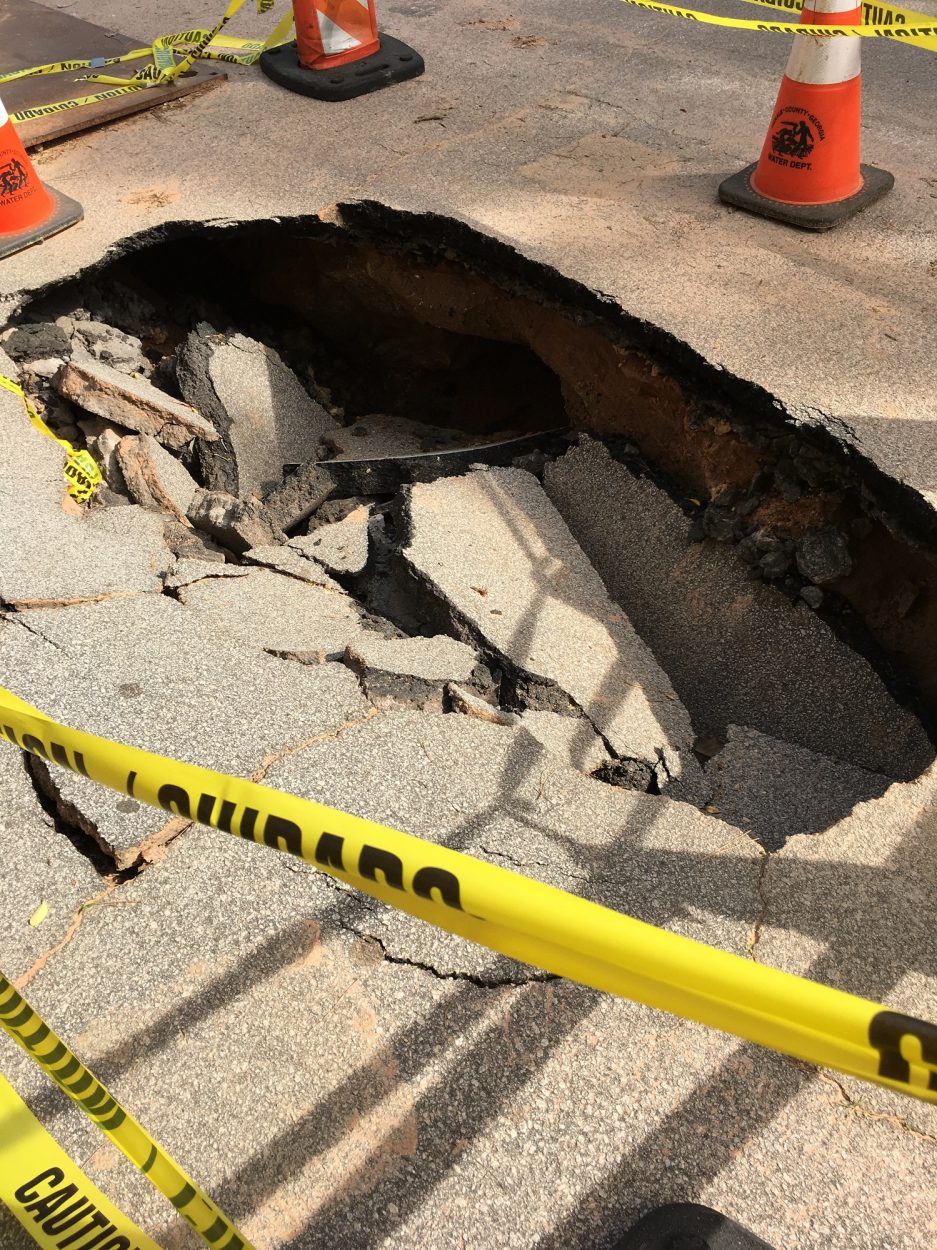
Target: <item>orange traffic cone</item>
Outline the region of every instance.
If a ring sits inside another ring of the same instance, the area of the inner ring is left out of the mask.
[[[850,36],[811,37],[796,35],[759,162],[722,182],[718,193],[724,203],[808,229],[827,230],[884,195],[895,184],[891,173],[860,163],[861,39]],[[859,25],[862,19],[861,4],[854,0],[804,0],[801,25]]]
[[[34,170],[12,122],[0,100],[0,259],[44,239],[81,220],[84,211],[75,201],[43,185]]]
[[[298,93],[330,101],[345,100],[421,74],[425,68],[422,57],[405,43],[378,31],[374,0],[292,0],[297,40],[266,50],[260,58],[261,69],[272,80]]]

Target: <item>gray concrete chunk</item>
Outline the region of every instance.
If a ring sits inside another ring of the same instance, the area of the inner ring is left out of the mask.
[[[828,626],[803,604],[795,608],[774,588],[750,579],[733,551],[713,542],[691,542],[689,520],[663,490],[612,459],[602,444],[587,439],[546,470],[544,486],[614,596],[670,676],[698,731],[724,737],[729,724],[745,725],[836,759],[901,780],[915,776],[935,756],[920,723],[896,702],[867,661],[836,638]]]
[[[72,337],[73,353],[76,359],[81,357],[83,349],[95,359],[108,365],[120,372],[130,375],[140,373],[147,377],[153,372],[153,366],[142,350],[142,341],[137,337],[127,334],[108,324],[93,320],[77,320],[72,323],[73,333]]]
[[[604,742],[585,717],[579,718],[565,717],[552,712],[527,709],[519,715],[519,724],[533,735],[543,746],[563,761],[585,773],[591,773],[612,759]]]
[[[442,710],[446,686],[451,681],[470,681],[476,678],[491,684],[487,669],[479,669],[479,657],[471,647],[447,636],[386,638],[375,632],[362,632],[356,640],[345,647],[345,661],[359,677],[369,698],[379,706],[390,705],[417,707],[427,710]]]
[[[57,382],[59,392],[84,410],[124,428],[152,435],[168,448],[179,449],[197,437],[210,441],[218,437],[217,431],[195,409],[171,397],[141,377],[130,377],[107,364],[85,357],[71,360],[64,368]]]
[[[312,584],[304,584],[296,578],[269,569],[255,569],[245,578],[202,581],[179,590],[179,598],[189,607],[193,619],[203,622],[208,630],[226,635],[254,648],[297,657],[314,664],[329,658],[341,659],[348,643],[359,639],[363,631],[360,612],[353,600],[343,592]]]
[[[711,802],[725,819],[750,833],[769,851],[777,850],[794,834],[820,834],[846,817],[857,804],[883,795],[892,783],[890,779],[841,763],[745,727],[730,726],[726,747],[706,765],[706,775],[713,784]]]
[[[211,491],[198,488],[194,494],[186,514],[193,526],[236,554],[241,554],[253,547],[263,547],[273,543],[277,535],[262,505],[253,500],[245,501],[223,491]]]
[[[480,659],[473,648],[448,636],[384,638],[376,633],[370,633],[359,639],[350,649],[349,658],[364,669],[405,677],[416,677],[431,681],[470,681]]]
[[[693,738],[690,723],[668,679],[621,609],[610,600],[603,584],[534,477],[521,470],[495,469],[410,487],[405,520],[408,534],[402,553],[413,573],[442,599],[460,623],[520,672],[557,685],[590,719],[619,755],[657,766],[662,751],[674,753],[673,780],[679,784],[681,769],[675,752],[682,752],[682,772],[686,781],[698,772],[689,750]]]
[[[110,600],[103,603],[29,612],[28,617],[11,616],[0,630],[0,684],[65,724],[164,755],[243,776],[255,773],[279,753],[368,713],[356,678],[342,665],[303,666],[276,659],[227,636],[202,614],[191,611],[165,595]],[[94,837],[120,867],[127,867],[155,849],[184,823],[52,765],[48,766],[49,792],[65,817]],[[187,587],[190,594],[211,586],[241,585],[247,578],[223,578]]]
[[[234,482],[210,481],[210,486],[222,486],[243,497],[268,492],[281,484],[285,466],[319,459],[324,437],[339,428],[323,407],[310,397],[276,351],[239,333],[227,337],[202,330],[191,334],[180,357],[179,380],[184,395],[193,403],[201,402],[219,430],[233,458]]]
[[[759,851],[743,834],[685,804],[611,787],[587,778],[554,757],[523,729],[488,724],[467,715],[424,716],[413,711],[383,714],[327,743],[315,744],[278,763],[267,776],[270,784],[471,854],[705,940],[744,944],[744,916],[751,915]],[[377,939],[389,956],[430,967],[441,975],[471,976],[489,982],[525,980],[531,972],[510,960],[426,925],[397,910],[349,891],[337,903],[342,921],[358,933]],[[692,880],[683,873],[682,859],[693,855]],[[726,927],[725,916],[737,917]]]
[[[320,526],[307,535],[290,540],[290,546],[317,561],[332,573],[356,575],[363,572],[368,562],[370,509],[364,504],[352,510],[340,521]]]
[[[244,553],[244,559],[255,565],[266,567],[314,585],[325,587],[340,593],[344,593],[343,589],[325,570],[318,562],[303,555],[298,551],[287,545],[269,545],[250,549]]]
[[[127,492],[139,504],[163,509],[181,520],[185,518],[200,488],[179,460],[169,452],[151,435],[125,436],[116,446],[116,457]]]

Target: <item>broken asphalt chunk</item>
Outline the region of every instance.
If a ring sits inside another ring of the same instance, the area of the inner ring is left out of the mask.
[[[179,519],[184,520],[200,488],[179,460],[169,452],[151,435],[127,435],[116,446],[116,457],[127,492],[135,502],[147,506],[160,508]]]
[[[85,411],[129,430],[150,434],[166,447],[177,451],[197,437],[210,441],[218,439],[217,431],[194,408],[171,397],[141,377],[129,377],[108,365],[88,358],[70,360],[59,375],[57,386],[60,393]]]
[[[227,635],[257,649],[315,664],[328,659],[341,659],[349,642],[357,642],[364,628],[360,611],[354,601],[344,592],[304,583],[296,578],[263,568],[249,570],[248,576],[230,580],[205,580],[178,590],[179,599],[189,607],[193,618],[204,622],[206,629]]]
[[[662,488],[612,458],[602,443],[584,437],[579,445],[545,470],[544,487],[613,594],[671,678],[699,733],[724,738],[728,724],[747,725],[790,743],[898,779],[913,777],[934,758],[934,750],[922,726],[892,695],[866,659],[836,637],[828,625],[803,604],[795,607],[770,585],[752,579],[732,549],[710,541],[692,542],[690,520]]]
[[[689,720],[668,679],[623,612],[609,597],[604,585],[535,478],[521,469],[491,469],[411,487],[405,499],[403,557],[415,577],[447,606],[455,630],[475,639],[521,677],[552,686],[586,715],[618,756],[641,761],[654,770],[662,752],[670,752],[675,763],[669,781],[678,795],[681,785],[693,793],[699,782],[699,768],[690,753],[693,736]]]
[[[324,467],[314,461],[303,464],[287,476],[282,483],[271,490],[262,498],[272,525],[282,531],[287,531],[310,517],[331,494],[335,486],[334,479]]]
[[[273,544],[278,536],[271,526],[262,506],[254,501],[245,501],[221,491],[209,491],[198,488],[188,509],[187,516],[194,527],[202,531],[236,554],[241,554],[253,547],[265,547]]]
[[[857,804],[883,795],[892,783],[889,778],[851,766],[777,739],[750,728],[729,725],[727,745],[706,765],[706,776],[713,784],[711,801],[723,818],[749,833],[769,851],[777,850],[793,835],[822,833],[849,815]]]
[[[364,632],[345,648],[345,661],[359,677],[370,700],[378,706],[413,707],[428,711],[442,711],[447,683],[454,681],[473,681],[491,687],[491,677],[472,648],[448,636],[385,638],[375,632]]]
[[[370,508],[365,505],[360,505],[351,511],[341,520],[318,526],[305,536],[291,539],[289,545],[309,558],[317,561],[332,573],[339,575],[358,575],[366,569],[369,553],[369,534]]]
[[[219,335],[203,324],[189,335],[177,358],[177,377],[183,396],[208,416],[223,438],[213,447],[199,446],[199,461],[205,482],[213,489],[223,489],[240,496],[271,491],[280,485],[285,466],[321,459],[326,449],[323,439],[341,428],[319,403],[312,399],[276,351],[241,334]]]

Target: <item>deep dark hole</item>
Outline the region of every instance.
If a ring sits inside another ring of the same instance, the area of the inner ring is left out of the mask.
[[[256,247],[227,239],[190,238],[166,242],[115,261],[78,290],[57,291],[52,311],[84,302],[92,313],[128,332],[143,335],[155,361],[179,344],[195,324],[208,321],[218,332],[233,328],[278,350],[311,392],[344,409],[346,420],[379,412],[495,439],[568,425],[559,379],[530,348],[520,344],[434,328],[386,306],[366,307],[354,291],[343,290],[340,275],[297,263],[287,240],[274,237]],[[294,307],[263,298],[264,273],[293,274]],[[153,305],[149,342],[141,324],[140,303]],[[32,305],[31,316],[40,316],[42,303]]]

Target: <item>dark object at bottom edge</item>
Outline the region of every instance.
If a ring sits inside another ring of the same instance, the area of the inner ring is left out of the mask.
[[[614,1246],[614,1250],[773,1250],[766,1243],[728,1217],[702,1205],[690,1203],[679,1203],[661,1207],[647,1214]]]
[[[346,100],[422,74],[425,68],[422,56],[405,43],[387,34],[380,33],[380,49],[370,55],[338,67],[315,70],[305,69],[299,65],[297,43],[293,41],[265,51],[258,60],[264,74],[278,84],[296,93],[332,102]]]
[[[864,184],[853,196],[826,204],[806,205],[786,204],[761,195],[751,186],[751,178],[757,168],[757,162],[724,180],[719,187],[719,198],[726,204],[800,228],[816,231],[827,230],[854,215],[880,198],[894,187],[894,176],[888,172],[869,165],[859,165]]]

